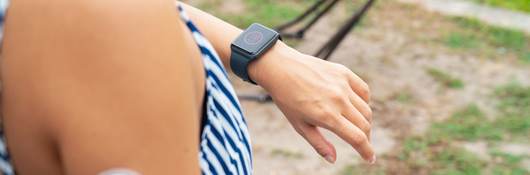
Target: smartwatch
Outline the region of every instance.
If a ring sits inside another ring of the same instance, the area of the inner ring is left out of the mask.
[[[255,82],[251,80],[248,74],[248,66],[250,62],[259,58],[271,48],[279,39],[281,40],[279,33],[258,23],[255,23],[251,25],[240,35],[231,43],[231,54],[230,65],[233,72],[239,77],[245,81],[255,84]]]

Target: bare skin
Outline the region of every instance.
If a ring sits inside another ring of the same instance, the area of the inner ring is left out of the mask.
[[[3,50],[4,122],[9,146],[18,174],[58,174],[92,175],[116,167],[126,167],[145,174],[199,174],[197,151],[200,111],[202,101],[204,77],[200,60],[199,53],[187,29],[180,21],[175,11],[174,2],[165,0],[129,0],[125,6],[121,1],[87,0],[16,0],[11,3],[7,20]],[[197,59],[183,59],[190,57]]]
[[[8,12],[3,49],[3,119],[10,151],[19,174],[96,174],[108,169],[125,167],[146,174],[199,174],[198,162],[199,124],[204,86],[204,75],[200,55],[187,29],[177,16],[174,0],[132,0],[125,2],[97,0],[13,0]],[[369,141],[371,117],[368,86],[359,77],[343,66],[302,54],[279,42],[269,52],[249,66],[249,72],[252,79],[271,93],[275,102],[293,126],[315,149],[318,153],[329,161],[334,162],[337,156],[334,147],[319,133],[319,127],[330,130],[352,145],[364,159],[370,162],[375,161],[374,152]],[[184,4],[186,11],[214,46],[228,69],[229,64],[230,42],[240,34],[241,30],[193,7]]]
[[[375,154],[369,141],[372,117],[372,112],[368,104],[370,95],[369,88],[365,82],[347,68],[341,65],[325,61],[299,52],[289,47],[280,41],[261,58],[251,63],[248,68],[250,77],[271,94],[276,104],[283,112],[296,131],[306,139],[322,157],[332,163],[336,160],[337,155],[334,146],[323,137],[318,128],[325,128],[336,134],[358,151],[363,158],[370,163],[375,162]],[[230,59],[230,42],[236,38],[242,31],[236,27],[197,9],[182,3],[194,21],[213,44],[221,57],[226,67],[229,67]]]

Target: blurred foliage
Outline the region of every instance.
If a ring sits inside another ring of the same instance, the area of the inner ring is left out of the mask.
[[[292,0],[288,1],[274,0],[244,0],[242,12],[233,12],[233,13],[225,11],[222,9],[217,8],[224,0],[217,0],[217,1],[205,3],[200,5],[202,9],[206,10],[223,19],[241,28],[245,28],[254,22],[258,22],[267,26],[272,27],[288,21],[295,18],[297,16],[302,13],[304,9],[308,7],[315,0]]]
[[[530,37],[526,35],[521,31],[488,25],[481,22],[475,19],[464,17],[450,17],[451,21],[455,23],[458,29],[450,31],[444,36],[443,41],[448,47],[458,49],[464,49],[469,51],[484,52],[497,52],[494,54],[513,54],[520,58],[521,61],[528,62],[530,53]]]
[[[200,8],[242,29],[246,28],[253,23],[258,22],[272,28],[273,27],[277,26],[293,19],[302,13],[307,8],[317,0],[291,0],[287,1],[275,0],[242,0],[239,9],[237,8],[233,11],[221,8],[218,7],[227,0],[210,0],[199,4]],[[284,40],[285,43],[290,46],[295,46],[299,44],[300,40]]]
[[[512,10],[514,10],[526,12],[530,12],[530,0],[474,0],[480,3],[486,4],[492,6],[500,7],[505,8]]]
[[[428,68],[427,71],[427,73],[437,81],[439,82],[446,87],[455,89],[459,89],[464,87],[464,83],[459,79],[439,69],[432,68]]]

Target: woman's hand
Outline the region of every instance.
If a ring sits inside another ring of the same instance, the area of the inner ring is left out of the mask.
[[[344,66],[325,61],[306,55],[302,54],[279,41],[275,46],[259,59],[249,65],[249,74],[252,79],[267,90],[272,96],[276,103],[294,127],[317,151],[321,155],[329,161],[334,162],[336,158],[336,152],[333,146],[322,136],[317,127],[329,129],[353,146],[368,162],[375,162],[375,156],[369,142],[371,111],[368,105],[369,95],[368,86],[363,81]],[[225,66],[229,69],[230,63],[230,43],[241,34],[241,30],[221,20],[188,5],[182,3],[189,15],[211,42],[220,55]]]
[[[249,65],[249,71],[251,78],[269,92],[277,105],[298,133],[306,139],[323,158],[332,163],[336,161],[336,152],[334,146],[324,138],[317,128],[321,127],[330,130],[354,147],[367,162],[374,163],[376,159],[373,149],[370,143],[370,132],[372,112],[368,104],[370,94],[368,85],[350,70],[342,65],[326,61],[307,55],[302,54],[279,42],[264,56]]]

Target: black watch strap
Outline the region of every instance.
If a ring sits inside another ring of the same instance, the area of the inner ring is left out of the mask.
[[[248,71],[248,65],[256,59],[258,59],[271,48],[273,47],[280,38],[280,34],[275,31],[260,24],[256,23],[250,25],[247,29],[234,40],[231,45],[231,56],[230,65],[234,73],[239,77],[245,81],[249,82],[256,85],[256,83],[249,78]]]
[[[233,72],[239,77],[245,81],[249,82],[256,85],[256,83],[252,80],[250,78],[248,74],[248,64],[251,62],[246,57],[238,52],[231,51],[231,58],[230,65]]]

